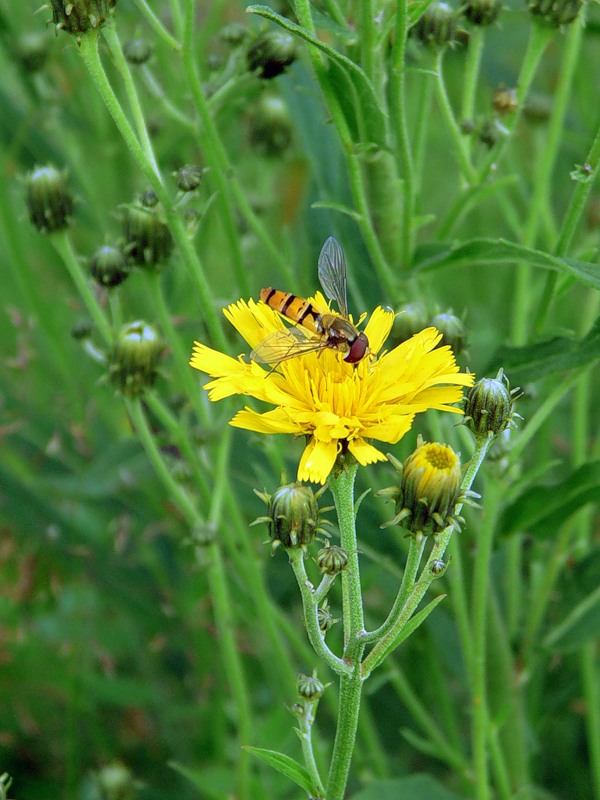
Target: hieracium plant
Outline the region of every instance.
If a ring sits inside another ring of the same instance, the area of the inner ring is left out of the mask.
[[[0,625],[0,662],[9,674],[0,723],[8,754],[0,766],[0,796],[42,797],[363,800],[536,800],[543,797],[600,799],[600,717],[598,623],[600,455],[595,397],[598,390],[600,253],[599,14],[584,0],[544,0],[505,7],[495,0],[469,0],[466,4],[331,0],[251,5],[180,0],[53,0],[40,11],[0,0],[0,41],[5,72],[0,243],[6,256],[4,340],[10,343],[1,400],[4,458],[0,466],[0,573],[6,621]]]

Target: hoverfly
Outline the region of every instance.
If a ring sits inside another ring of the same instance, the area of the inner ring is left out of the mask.
[[[345,354],[344,361],[355,365],[369,354],[369,343],[366,334],[358,331],[348,318],[346,281],[346,264],[342,247],[335,238],[329,237],[322,248],[318,262],[318,276],[326,297],[336,302],[340,313],[321,313],[307,300],[290,293],[268,287],[261,290],[259,299],[298,326],[272,333],[255,348],[250,355],[250,359],[261,363],[274,365],[307,353],[331,349]]]

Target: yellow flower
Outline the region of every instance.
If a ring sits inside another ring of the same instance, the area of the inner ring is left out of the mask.
[[[348,450],[362,466],[385,459],[385,455],[367,440],[374,439],[392,444],[397,443],[411,428],[415,414],[432,408],[460,413],[453,405],[462,399],[462,387],[473,385],[473,375],[460,373],[450,347],[436,347],[442,337],[435,328],[427,328],[390,351],[381,351],[394,319],[393,311],[379,307],[375,309],[365,328],[371,354],[354,365],[344,362],[342,354],[329,348],[283,361],[274,369],[240,358],[236,359],[196,342],[190,364],[215,379],[206,384],[210,400],[215,401],[235,394],[248,395],[275,407],[261,414],[247,407],[232,418],[231,425],[261,433],[289,433],[309,437],[298,467],[298,480],[324,484],[340,452]],[[253,350],[271,333],[286,328],[281,317],[265,303],[241,300],[223,310],[225,315]],[[327,313],[329,309],[322,295],[318,293],[311,301],[321,311]]]

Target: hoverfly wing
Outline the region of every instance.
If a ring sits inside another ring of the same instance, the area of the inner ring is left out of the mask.
[[[282,362],[307,353],[321,350],[328,345],[321,339],[310,335],[301,328],[295,327],[273,332],[262,341],[250,354],[249,359],[256,362],[271,365],[276,365]]]
[[[323,289],[328,299],[336,301],[340,314],[344,317],[348,317],[347,298],[346,265],[344,253],[340,243],[333,237],[329,237],[323,246],[318,261],[318,276]]]

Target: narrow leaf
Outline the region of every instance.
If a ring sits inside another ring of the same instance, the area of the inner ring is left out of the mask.
[[[244,749],[266,762],[275,769],[289,778],[308,793],[310,795],[314,795],[317,793],[307,770],[290,757],[284,754],[275,751],[259,748],[249,746],[245,746]]]
[[[428,272],[445,267],[471,264],[475,261],[479,264],[489,264],[526,262],[532,265],[568,274],[587,285],[600,290],[600,269],[597,264],[559,257],[552,254],[502,239],[494,239],[478,238],[455,244],[425,246],[419,249],[415,258],[415,270]]]
[[[320,50],[342,71],[356,93],[354,113],[355,119],[353,126],[355,130],[359,129],[358,119],[365,120],[367,140],[372,142],[382,149],[388,149],[388,119],[380,105],[375,91],[364,70],[349,58],[319,39],[306,29],[287,18],[280,15],[267,6],[261,5],[251,5],[246,8],[246,12],[258,15],[276,24]],[[340,76],[332,75],[339,84]],[[347,91],[343,94],[338,96],[343,98]]]
[[[566,476],[562,476],[559,482],[531,487],[518,496],[503,512],[500,522],[500,529],[503,534],[510,534],[520,531],[526,531],[542,538],[551,538],[556,536],[559,529],[571,515],[590,502],[597,502],[599,497],[600,475],[600,461],[586,463]]]
[[[563,652],[577,648],[591,639],[597,639],[600,622],[600,585],[577,605],[563,621],[546,636],[543,643],[547,648]]]

